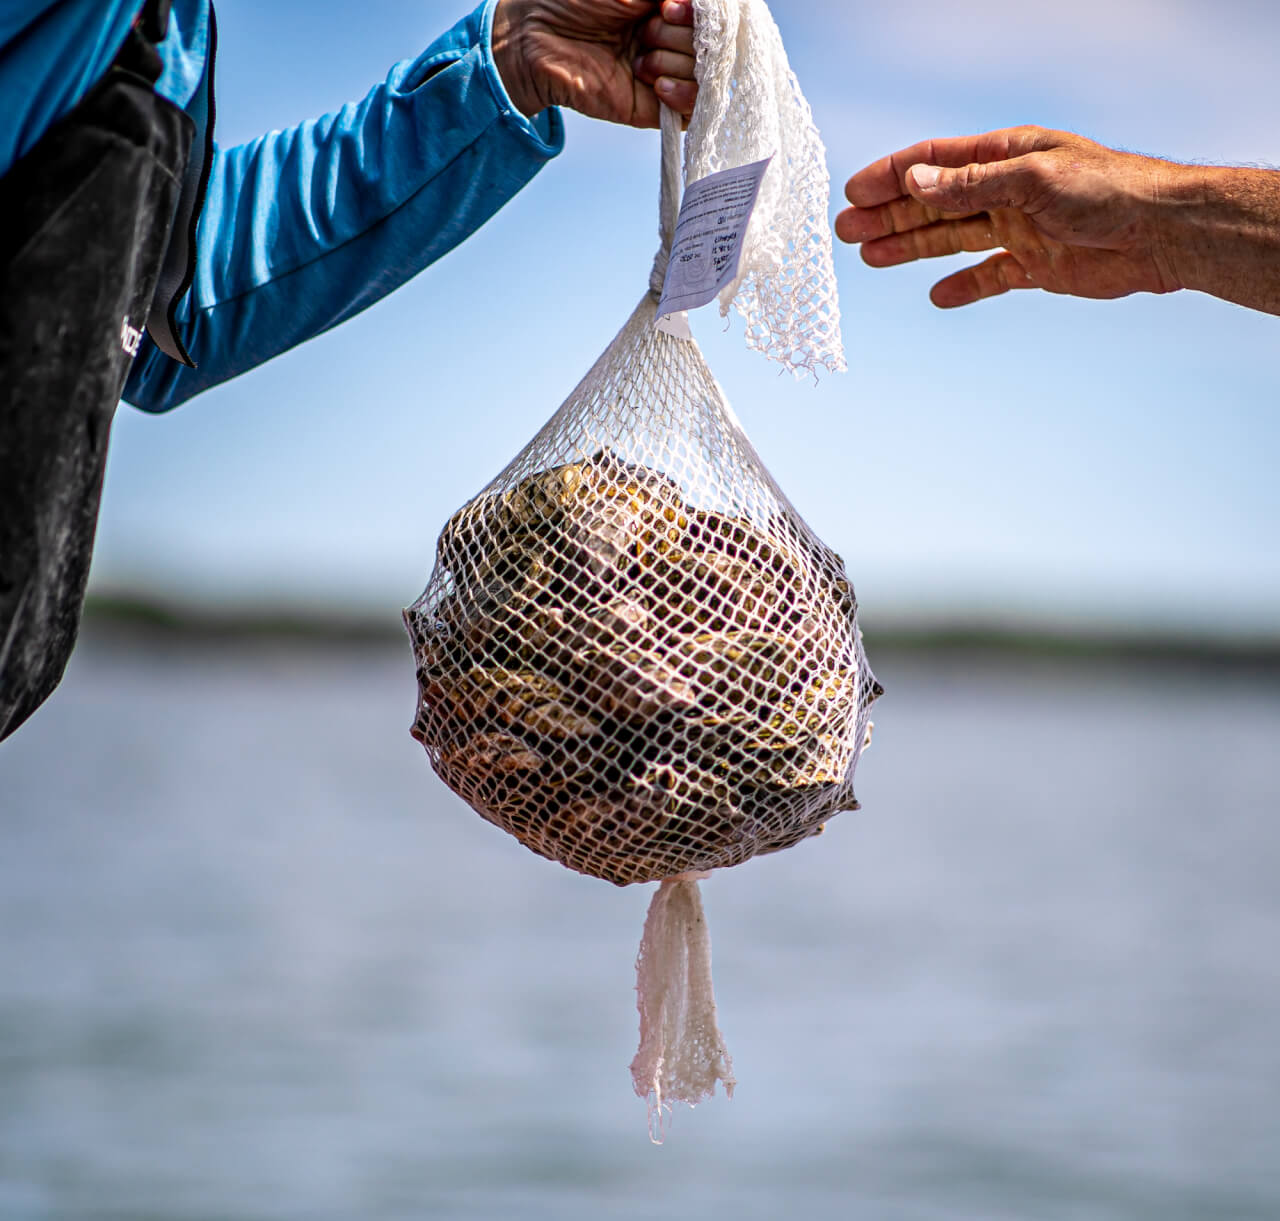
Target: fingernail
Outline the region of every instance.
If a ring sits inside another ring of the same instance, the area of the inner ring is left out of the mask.
[[[675,92],[675,82],[668,78],[663,77],[658,79],[655,86],[656,90],[659,94],[669,96]]]
[[[930,189],[937,185],[940,175],[940,167],[919,164],[910,168],[909,172],[913,179],[916,186],[921,189]]]

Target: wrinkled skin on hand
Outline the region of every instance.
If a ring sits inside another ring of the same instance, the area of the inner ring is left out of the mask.
[[[1030,126],[953,139],[925,141],[886,157],[855,174],[845,188],[851,207],[837,215],[834,230],[843,241],[861,244],[863,261],[876,268],[962,252],[997,251],[988,260],[939,280],[930,294],[935,304],[947,309],[1023,287],[1093,298],[1115,298],[1138,292],[1164,293],[1182,287],[1160,228],[1158,207],[1164,181],[1183,166],[1116,151],[1074,134]]]
[[[657,127],[663,102],[688,119],[696,98],[691,4],[672,0],[511,0],[502,0],[495,12],[493,36],[494,58],[514,103],[530,117],[553,104],[570,108],[586,116],[636,127]]]

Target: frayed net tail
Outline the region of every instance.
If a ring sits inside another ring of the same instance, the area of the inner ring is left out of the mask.
[[[637,963],[637,1001],[640,1018],[640,1046],[631,1068],[635,1092],[648,1102],[650,1139],[661,1144],[667,1118],[675,1101],[695,1105],[713,1094],[717,1080],[731,1098],[735,1083],[731,1060],[718,1025],[712,978],[710,941],[697,882],[707,873],[691,873],[664,880],[650,903]]]

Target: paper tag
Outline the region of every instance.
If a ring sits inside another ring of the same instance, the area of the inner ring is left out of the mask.
[[[657,330],[682,340],[689,340],[693,338],[686,311],[678,311],[672,314],[659,317],[655,325]]]
[[[743,242],[770,157],[741,167],[715,172],[688,186],[684,193],[658,311],[659,319],[708,304],[737,274]]]

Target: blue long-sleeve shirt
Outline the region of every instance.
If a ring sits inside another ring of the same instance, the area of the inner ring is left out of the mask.
[[[400,63],[362,100],[323,117],[225,151],[216,147],[198,229],[195,281],[178,308],[180,332],[197,368],[182,366],[145,339],[128,377],[124,398],[147,411],[165,411],[349,318],[387,294],[473,233],[563,147],[563,125],[555,109],[528,120],[512,105],[492,60],[491,35],[494,0],[487,0],[413,60]],[[136,0],[36,0],[22,9],[0,10],[0,113],[14,118],[0,127],[0,175],[33,146],[50,125],[69,110],[108,67],[141,4]],[[209,43],[209,0],[174,0],[169,31],[160,48],[165,67],[156,90],[182,108],[190,108],[203,70]]]

